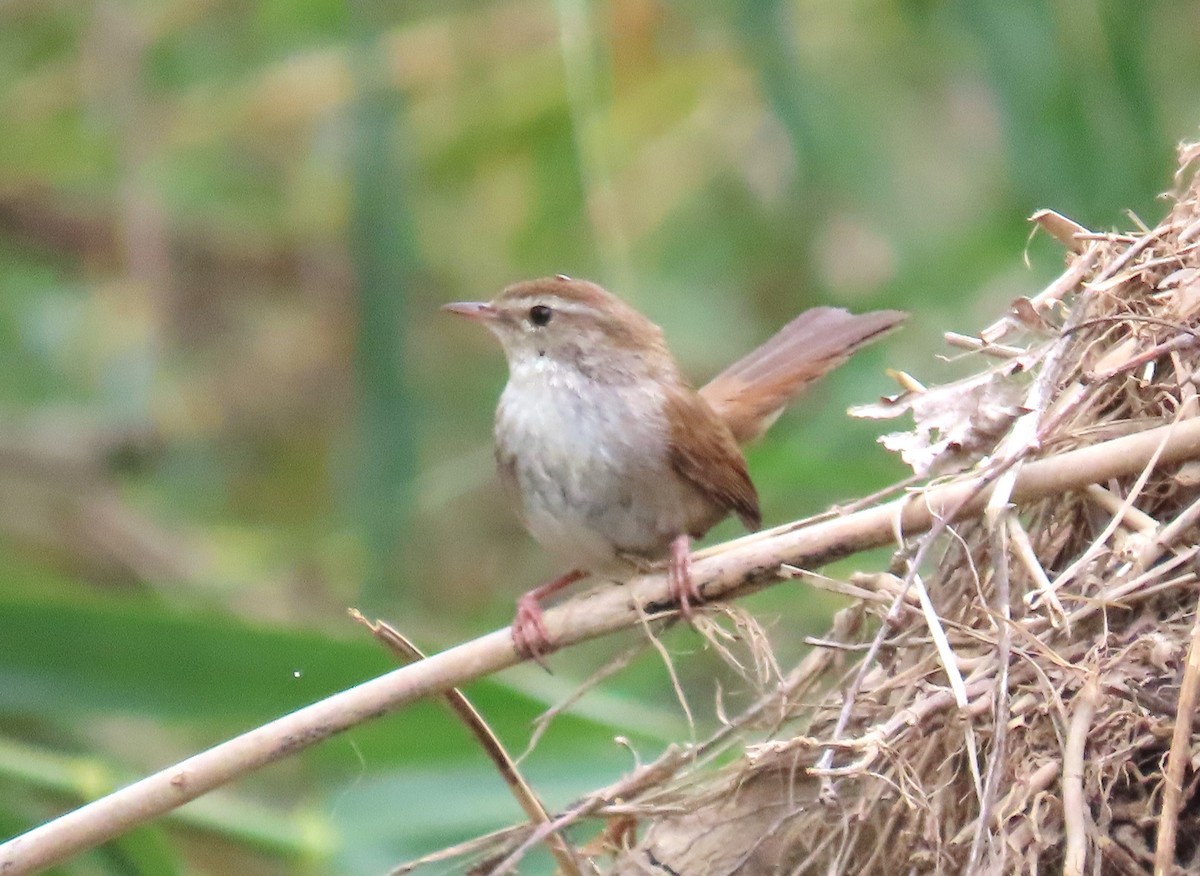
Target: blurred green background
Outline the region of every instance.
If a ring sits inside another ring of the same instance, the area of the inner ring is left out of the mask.
[[[491,469],[490,420],[505,368],[489,337],[437,313],[442,302],[489,297],[513,279],[559,272],[600,280],[662,324],[687,373],[702,381],[805,306],[900,307],[914,312],[908,327],[825,381],[749,455],[769,525],[869,492],[904,474],[874,443],[875,424],[847,421],[844,408],[888,392],[887,365],[936,379],[954,371],[933,361],[943,329],[974,330],[1059,271],[1062,253],[1040,237],[1027,247],[1029,213],[1050,206],[1097,230],[1129,225],[1125,208],[1153,221],[1174,169],[1173,147],[1200,123],[1200,4],[1072,0],[650,2],[293,2],[9,0],[0,5],[0,837],[15,834],[110,788],[393,665],[344,615],[349,604],[385,616],[431,651],[507,622],[515,595],[555,572],[505,509]],[[58,869],[63,873],[379,873],[412,856],[519,819],[519,811],[467,735],[433,703],[365,726]],[[633,762],[612,737],[624,735],[645,758],[690,735],[659,659],[647,656],[574,706],[526,763],[550,806],[615,778]],[[520,667],[469,691],[512,748],[523,749],[531,720],[622,644],[608,641],[553,658],[555,675]],[[831,601],[792,587],[752,600],[786,659],[827,621]],[[713,658],[684,630],[670,636],[702,732],[713,725]]]

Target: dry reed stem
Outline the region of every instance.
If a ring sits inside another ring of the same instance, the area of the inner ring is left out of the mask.
[[[1154,540],[1147,544],[1139,559],[1139,567],[1147,568],[1157,561],[1163,552],[1173,547],[1183,534],[1194,528],[1200,521],[1200,499],[1197,499],[1169,523],[1161,529]]]
[[[469,699],[457,688],[452,688],[441,694],[448,706],[476,739],[503,779],[519,805],[533,823],[547,823],[550,819],[545,807],[521,774],[516,764],[502,743]],[[426,655],[409,639],[389,624],[380,620],[370,621],[356,609],[349,609],[350,618],[365,628],[396,656],[408,663],[424,659]],[[557,833],[547,837],[547,845],[564,876],[581,876],[579,865],[569,846]]]
[[[1027,532],[1015,514],[1011,514],[1006,517],[1009,531],[1009,542],[1015,550],[1015,554],[1033,583],[1035,589],[1026,596],[1026,604],[1032,608],[1042,601],[1046,604],[1047,618],[1051,626],[1057,629],[1065,623],[1065,612],[1040,561],[1037,556]]]
[[[804,693],[829,666],[831,657],[823,651],[812,651],[770,692],[735,719],[724,725],[707,740],[691,749],[683,749],[673,746],[653,762],[640,767],[610,786],[587,796],[549,824],[536,827],[504,860],[488,871],[488,876],[501,876],[512,871],[526,852],[553,831],[560,831],[581,819],[602,809],[611,813],[621,813],[621,807],[612,805],[614,801],[636,798],[641,792],[658,787],[690,763],[702,763],[706,756],[718,753],[735,738],[742,728],[759,720],[771,709]]]
[[[533,752],[553,721],[560,715],[568,710],[588,692],[610,677],[618,673],[625,668],[645,650],[645,643],[639,643],[619,653],[581,682],[577,684],[566,698],[558,701],[544,711],[534,720],[532,732],[523,752],[517,760],[521,762]]]
[[[995,659],[998,670],[993,721],[994,735],[984,790],[980,797],[980,813],[968,856],[967,873],[973,872],[980,858],[990,827],[990,819],[999,785],[1000,774],[1004,767],[1010,706],[1009,665],[1011,649],[1011,622],[1009,576],[1010,561],[1009,552],[1011,524],[1017,519],[1008,503],[1000,504],[1001,493],[998,488],[989,502],[986,514],[992,555],[995,560],[993,578],[996,594],[995,613],[999,630]]]
[[[1072,716],[1063,757],[1062,790],[1064,827],[1066,839],[1066,849],[1063,870],[1064,876],[1083,876],[1088,845],[1088,807],[1083,788],[1084,762],[1086,748],[1093,719],[1100,697],[1099,685],[1094,677],[1089,679],[1075,700],[1075,710]]]
[[[1198,602],[1192,627],[1185,670],[1182,682],[1164,781],[1159,827],[1154,859],[1154,876],[1170,876],[1175,867],[1176,838],[1179,812],[1182,804],[1184,772],[1192,760],[1191,739],[1194,714],[1200,689],[1200,604]]]

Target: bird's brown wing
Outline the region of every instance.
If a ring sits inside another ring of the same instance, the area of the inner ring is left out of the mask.
[[[747,529],[756,530],[762,524],[756,490],[750,478],[744,458],[733,435],[707,402],[689,387],[680,387],[669,394],[665,412],[671,431],[668,448],[669,461],[674,470],[713,502],[714,512],[710,519],[697,522],[696,531],[688,534],[697,536],[729,513],[736,513]]]
[[[763,344],[728,367],[700,390],[700,394],[728,427],[737,441],[744,444],[760,436],[771,424],[791,398],[805,386],[844,362],[853,352],[884,335],[904,320],[908,314],[897,311],[878,311],[855,315],[843,309],[819,307],[801,313]]]

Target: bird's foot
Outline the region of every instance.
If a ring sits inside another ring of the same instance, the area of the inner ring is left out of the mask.
[[[690,537],[685,534],[674,537],[671,543],[668,571],[668,586],[671,596],[677,603],[681,614],[690,621],[695,615],[694,605],[703,603],[704,597],[692,577],[691,570]]]
[[[512,636],[515,649],[523,659],[532,659],[549,671],[544,658],[558,647],[550,641],[549,634],[544,622],[544,614],[540,604],[540,600],[584,577],[587,573],[578,569],[558,577],[524,594],[517,599],[515,616],[512,625]]]
[[[515,649],[522,658],[531,658],[547,669],[543,657],[554,650],[544,623],[544,614],[536,597],[530,592],[517,599],[516,612],[512,625],[512,636]]]

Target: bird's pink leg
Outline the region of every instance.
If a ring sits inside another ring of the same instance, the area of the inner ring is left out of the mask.
[[[544,623],[540,600],[585,577],[587,573],[581,570],[573,570],[529,591],[518,598],[516,612],[512,626],[512,636],[515,648],[522,658],[531,657],[544,667],[542,657],[554,650]]]
[[[680,613],[689,620],[694,616],[693,604],[704,602],[703,596],[693,580],[691,573],[690,540],[688,534],[680,534],[673,539],[670,546],[670,554],[668,570],[668,583],[670,595],[678,602]]]

